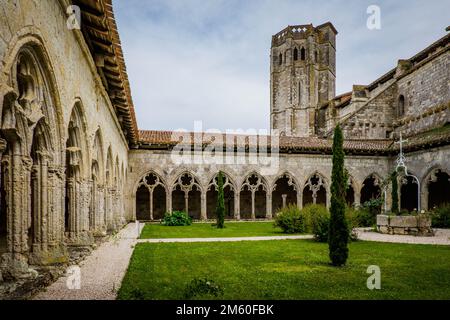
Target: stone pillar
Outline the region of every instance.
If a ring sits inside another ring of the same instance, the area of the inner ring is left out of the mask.
[[[266,195],[266,219],[272,219],[272,194],[269,192],[267,192]]]
[[[428,210],[430,209],[428,203],[428,194],[429,196],[428,189],[428,180],[424,180],[421,184],[421,195],[420,193],[421,199],[421,209],[424,210]]]
[[[20,142],[14,142],[9,152],[13,155],[2,156],[2,168],[4,171],[4,181],[6,200],[8,204],[6,213],[7,217],[7,248],[6,252],[2,257],[1,267],[3,276],[17,278],[29,273],[27,256],[28,252],[28,229],[30,225],[30,179],[32,162],[29,156],[24,156],[20,154]]]
[[[172,192],[168,190],[166,190],[166,211],[169,213],[173,212],[172,211]]]
[[[391,211],[392,205],[392,186],[390,183],[386,189],[385,193],[386,199],[386,211],[389,212]],[[382,207],[382,212],[385,212],[385,205],[383,202]],[[385,191],[381,190],[382,193]],[[382,195],[383,197],[383,194]]]
[[[331,191],[330,187],[327,186],[326,189],[326,205],[327,209],[330,209],[331,203]]]
[[[287,204],[287,194],[283,194],[282,197],[282,207],[283,209],[286,208]]]
[[[149,188],[149,211],[150,209],[149,216],[150,220],[153,220],[153,188]]]
[[[106,235],[106,215],[105,217],[106,202],[105,204],[106,196],[105,188],[102,184],[97,186],[98,196],[98,201],[97,206],[98,204],[97,214],[97,219],[96,228],[98,236],[102,236]]]
[[[207,206],[206,195],[206,191],[201,191],[201,220],[207,220]]]
[[[303,196],[302,192],[298,191],[297,192],[297,206],[301,209],[303,208],[302,197]]]
[[[252,201],[251,210],[251,218],[252,220],[256,220],[255,209],[255,190],[252,190],[251,193],[251,203]]]
[[[355,208],[359,208],[361,205],[360,201],[361,197],[360,191],[356,191],[355,189],[354,194],[354,204]]]
[[[234,217],[236,220],[240,220],[240,192],[236,192],[235,190],[234,195]]]
[[[184,191],[185,208],[185,211],[188,216],[189,214],[189,193],[188,191]]]

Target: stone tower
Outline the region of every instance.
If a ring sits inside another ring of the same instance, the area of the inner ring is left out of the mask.
[[[271,129],[278,129],[280,133],[290,136],[306,137],[316,134],[316,112],[319,105],[335,97],[336,54],[335,43],[337,32],[332,23],[328,22],[319,26],[305,25],[289,26],[272,37],[271,54]]]

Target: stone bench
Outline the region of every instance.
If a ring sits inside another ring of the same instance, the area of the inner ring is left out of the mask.
[[[431,227],[431,217],[424,215],[393,216],[383,215],[377,215],[377,228],[378,232],[385,234],[424,236],[432,236],[434,235],[433,231]]]

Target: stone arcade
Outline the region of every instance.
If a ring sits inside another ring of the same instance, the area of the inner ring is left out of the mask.
[[[347,203],[357,205],[383,194],[384,179],[394,168],[398,145],[394,143],[401,132],[409,139],[404,148],[409,170],[420,179],[422,209],[429,209],[450,200],[450,78],[449,33],[411,58],[399,61],[397,66],[368,85],[356,85],[351,92],[335,96],[336,61],[336,30],[332,24],[290,26],[272,37],[271,60],[271,129],[281,132],[277,170],[268,174],[257,164],[178,164],[172,161],[171,152],[177,143],[176,133],[164,131],[138,131],[121,45],[110,0],[89,1],[39,0],[1,1],[0,22],[0,156],[1,163],[0,232],[0,281],[30,276],[35,266],[45,266],[67,262],[73,249],[91,246],[96,239],[122,227],[128,220],[160,220],[166,211],[185,210],[197,220],[213,219],[217,190],[216,176],[219,170],[225,173],[226,214],[229,219],[270,219],[280,208],[292,203],[301,207],[309,203],[330,204],[331,154],[332,130],[339,122],[345,133],[346,166],[350,176]],[[415,210],[417,201],[417,184],[403,178],[400,189],[400,201],[402,209]],[[81,30],[67,28],[67,6],[77,4],[81,10]],[[244,157],[256,152],[250,136],[233,135],[231,140],[244,140]],[[204,149],[213,141],[210,135],[201,135]]]

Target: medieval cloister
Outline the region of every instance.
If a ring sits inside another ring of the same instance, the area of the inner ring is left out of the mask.
[[[271,129],[280,131],[277,168],[267,175],[258,163],[230,164],[188,163],[180,165],[172,160],[172,153],[177,143],[173,132],[138,130],[128,78],[111,0],[52,0],[38,1],[23,0],[1,3],[3,10],[0,14],[0,155],[1,164],[0,229],[0,279],[25,278],[33,267],[67,263],[72,250],[94,244],[95,239],[116,231],[132,220],[160,220],[166,212],[185,211],[196,220],[213,219],[217,195],[217,173],[224,172],[225,207],[227,219],[244,220],[271,219],[279,209],[291,204],[301,207],[312,202],[329,206],[332,162],[331,131],[339,123],[344,131],[349,186],[346,199],[349,206],[358,206],[370,200],[384,196],[387,204],[391,203],[390,185],[386,181],[393,169],[399,152],[399,133],[404,132],[407,139],[404,150],[409,172],[418,178],[420,185],[407,177],[402,178],[399,193],[401,208],[409,211],[430,209],[450,201],[450,72],[449,33],[410,59],[399,61],[396,67],[369,85],[353,87],[352,91],[339,96],[335,95],[335,37],[337,32],[333,24],[290,26],[272,37],[271,58]],[[82,28],[67,28],[68,8],[72,3],[81,8]],[[250,137],[245,137],[243,158],[259,153],[250,147]],[[210,134],[200,134],[204,141],[203,151],[211,143]],[[232,157],[240,153],[233,149]]]

